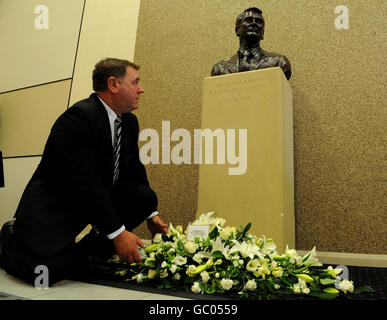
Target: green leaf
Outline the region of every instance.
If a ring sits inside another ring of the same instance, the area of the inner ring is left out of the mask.
[[[311,253],[310,253],[303,259],[302,260],[303,263],[308,260],[309,257]]]
[[[169,241],[169,237],[165,234],[162,234],[162,240],[165,242]]]
[[[174,287],[174,285],[169,281],[164,281],[164,288],[166,289],[170,289]]]
[[[156,267],[156,262],[152,260],[150,260],[146,262],[145,265],[150,268],[152,268],[152,269]]]
[[[209,236],[211,239],[215,239],[220,235],[217,227],[214,227],[214,228],[209,235]]]
[[[281,278],[281,281],[287,285],[288,286],[292,286],[292,282],[291,284],[288,280],[287,282],[287,278],[286,280],[283,276],[283,278]]]
[[[217,259],[222,258],[223,258],[223,256],[222,252],[218,250],[218,251],[213,252],[212,255],[213,257]]]
[[[337,281],[335,279],[325,278],[321,279],[320,278],[320,282],[322,285],[326,285],[333,284]]]
[[[216,291],[214,286],[207,286],[205,289],[205,293],[210,294],[216,293],[214,292]]]
[[[276,289],[275,292],[277,294],[294,294],[294,292],[290,289]]]
[[[368,286],[361,286],[363,287],[355,288],[353,292],[353,293],[357,294],[364,293],[371,293],[376,292],[372,287]]]
[[[308,269],[309,266],[304,266],[304,267],[294,270],[294,273],[300,273]]]
[[[243,231],[245,235],[250,229],[252,224],[250,221],[246,226]]]
[[[179,239],[177,243],[177,247],[180,251],[184,251],[184,243],[180,240]]]
[[[318,291],[311,290],[309,294],[311,296],[326,300],[332,300],[338,297],[340,295],[337,293],[329,293]]]

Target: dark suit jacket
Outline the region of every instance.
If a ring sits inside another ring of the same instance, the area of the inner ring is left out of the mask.
[[[90,97],[75,104],[64,112],[57,120],[53,126],[47,141],[40,164],[28,184],[23,194],[15,215],[16,219],[15,234],[17,240],[35,253],[42,255],[52,255],[58,252],[74,240],[77,235],[89,224],[95,225],[100,232],[107,235],[119,229],[123,224],[119,215],[112,206],[110,200],[110,192],[112,188],[113,170],[113,151],[110,127],[107,113],[97,95],[93,93]],[[120,173],[117,183],[121,183],[126,180],[149,186],[144,165],[139,161],[138,140],[139,127],[136,116],[131,113],[122,114]]]
[[[276,67],[281,67],[287,79],[289,80],[291,76],[291,66],[289,61],[285,56],[270,52],[262,50],[263,56],[257,69],[255,70]],[[240,72],[239,67],[239,62],[238,53],[233,56],[225,59],[218,63],[214,65],[211,71],[211,76],[215,76],[228,74]]]

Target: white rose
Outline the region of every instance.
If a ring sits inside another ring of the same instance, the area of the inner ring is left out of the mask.
[[[141,260],[145,260],[147,258],[147,254],[145,250],[142,248],[139,250],[140,258]]]
[[[259,261],[256,259],[252,260],[251,260],[247,263],[246,268],[246,270],[252,272],[256,271],[260,265]]]
[[[186,264],[187,262],[187,258],[183,257],[178,255],[178,256],[175,257],[173,261],[173,263],[180,266]]]
[[[173,263],[169,269],[172,273],[175,273],[177,269],[177,266],[174,264]]]
[[[294,283],[293,290],[296,294],[297,293],[301,293],[301,287],[299,283],[296,283],[295,285]]]
[[[180,276],[181,277],[179,273],[175,273],[173,277],[175,280],[180,280]]]
[[[283,269],[280,267],[276,267],[278,268],[274,268],[276,269],[272,271],[272,274],[273,276],[278,278],[283,276]]]
[[[215,278],[219,278],[220,274],[218,272],[216,273],[215,274]]]
[[[309,294],[310,290],[307,286],[307,285],[306,281],[300,278],[298,278],[298,283],[293,286],[297,289],[294,289],[294,292],[298,293],[302,293]]]
[[[274,286],[275,289],[280,289],[280,285],[276,284]]]
[[[246,286],[245,284],[247,290],[253,291],[254,290],[257,288],[257,282],[256,284],[255,280],[249,280],[248,282],[247,280]]]
[[[197,246],[194,242],[190,241],[189,241],[184,244],[184,246],[185,250],[189,253],[191,254],[195,253],[197,249]]]
[[[194,265],[189,265],[188,270],[189,273],[194,274],[195,270],[196,270],[196,266]]]
[[[137,282],[137,283],[141,283],[143,278],[143,274],[141,273],[139,273],[136,278]]]
[[[207,283],[210,278],[209,274],[207,273],[209,272],[204,271],[200,273],[200,275],[202,279],[203,283]]]
[[[231,230],[229,226],[224,228],[220,231],[220,236],[222,240],[228,240],[231,234]]]
[[[192,292],[196,293],[200,293],[201,292],[201,288],[200,287],[199,282],[194,282],[194,283],[191,288]]]
[[[157,273],[156,270],[150,269],[148,272],[148,276],[147,274],[148,279],[152,279],[156,277]]]
[[[302,288],[306,288],[307,287],[306,282],[306,281],[300,278],[298,278],[298,281],[301,287]]]
[[[180,280],[180,276],[181,277],[179,273],[175,273],[173,277],[175,280]]]
[[[163,261],[161,265],[162,268],[166,268],[167,266],[167,262],[165,261]]]
[[[167,269],[163,269],[160,273],[160,278],[164,278],[168,277],[168,270]]]
[[[202,259],[200,254],[196,254],[193,256],[193,260],[198,263],[201,264],[202,260]]]
[[[346,279],[343,279],[339,284],[339,289],[345,293],[349,292],[352,293],[354,289],[353,281],[350,281]]]
[[[228,279],[223,278],[221,281],[221,285],[224,290],[226,290],[226,291],[231,289],[233,285],[233,280],[229,279]]]

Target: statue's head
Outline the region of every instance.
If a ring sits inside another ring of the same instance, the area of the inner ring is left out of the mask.
[[[236,35],[241,38],[252,37],[257,38],[258,41],[263,40],[264,36],[264,30],[265,22],[261,10],[255,7],[251,7],[243,11],[237,18],[235,28]]]

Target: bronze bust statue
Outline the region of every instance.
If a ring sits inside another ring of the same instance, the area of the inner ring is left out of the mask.
[[[211,76],[221,75],[240,72],[255,70],[274,67],[281,67],[287,79],[289,80],[291,76],[291,65],[286,56],[279,54],[262,50],[260,46],[260,41],[263,40],[265,23],[261,10],[257,8],[253,7],[247,9],[240,14],[237,19],[235,29],[236,34],[240,39],[240,47],[237,54],[222,61],[214,65],[211,72]]]

